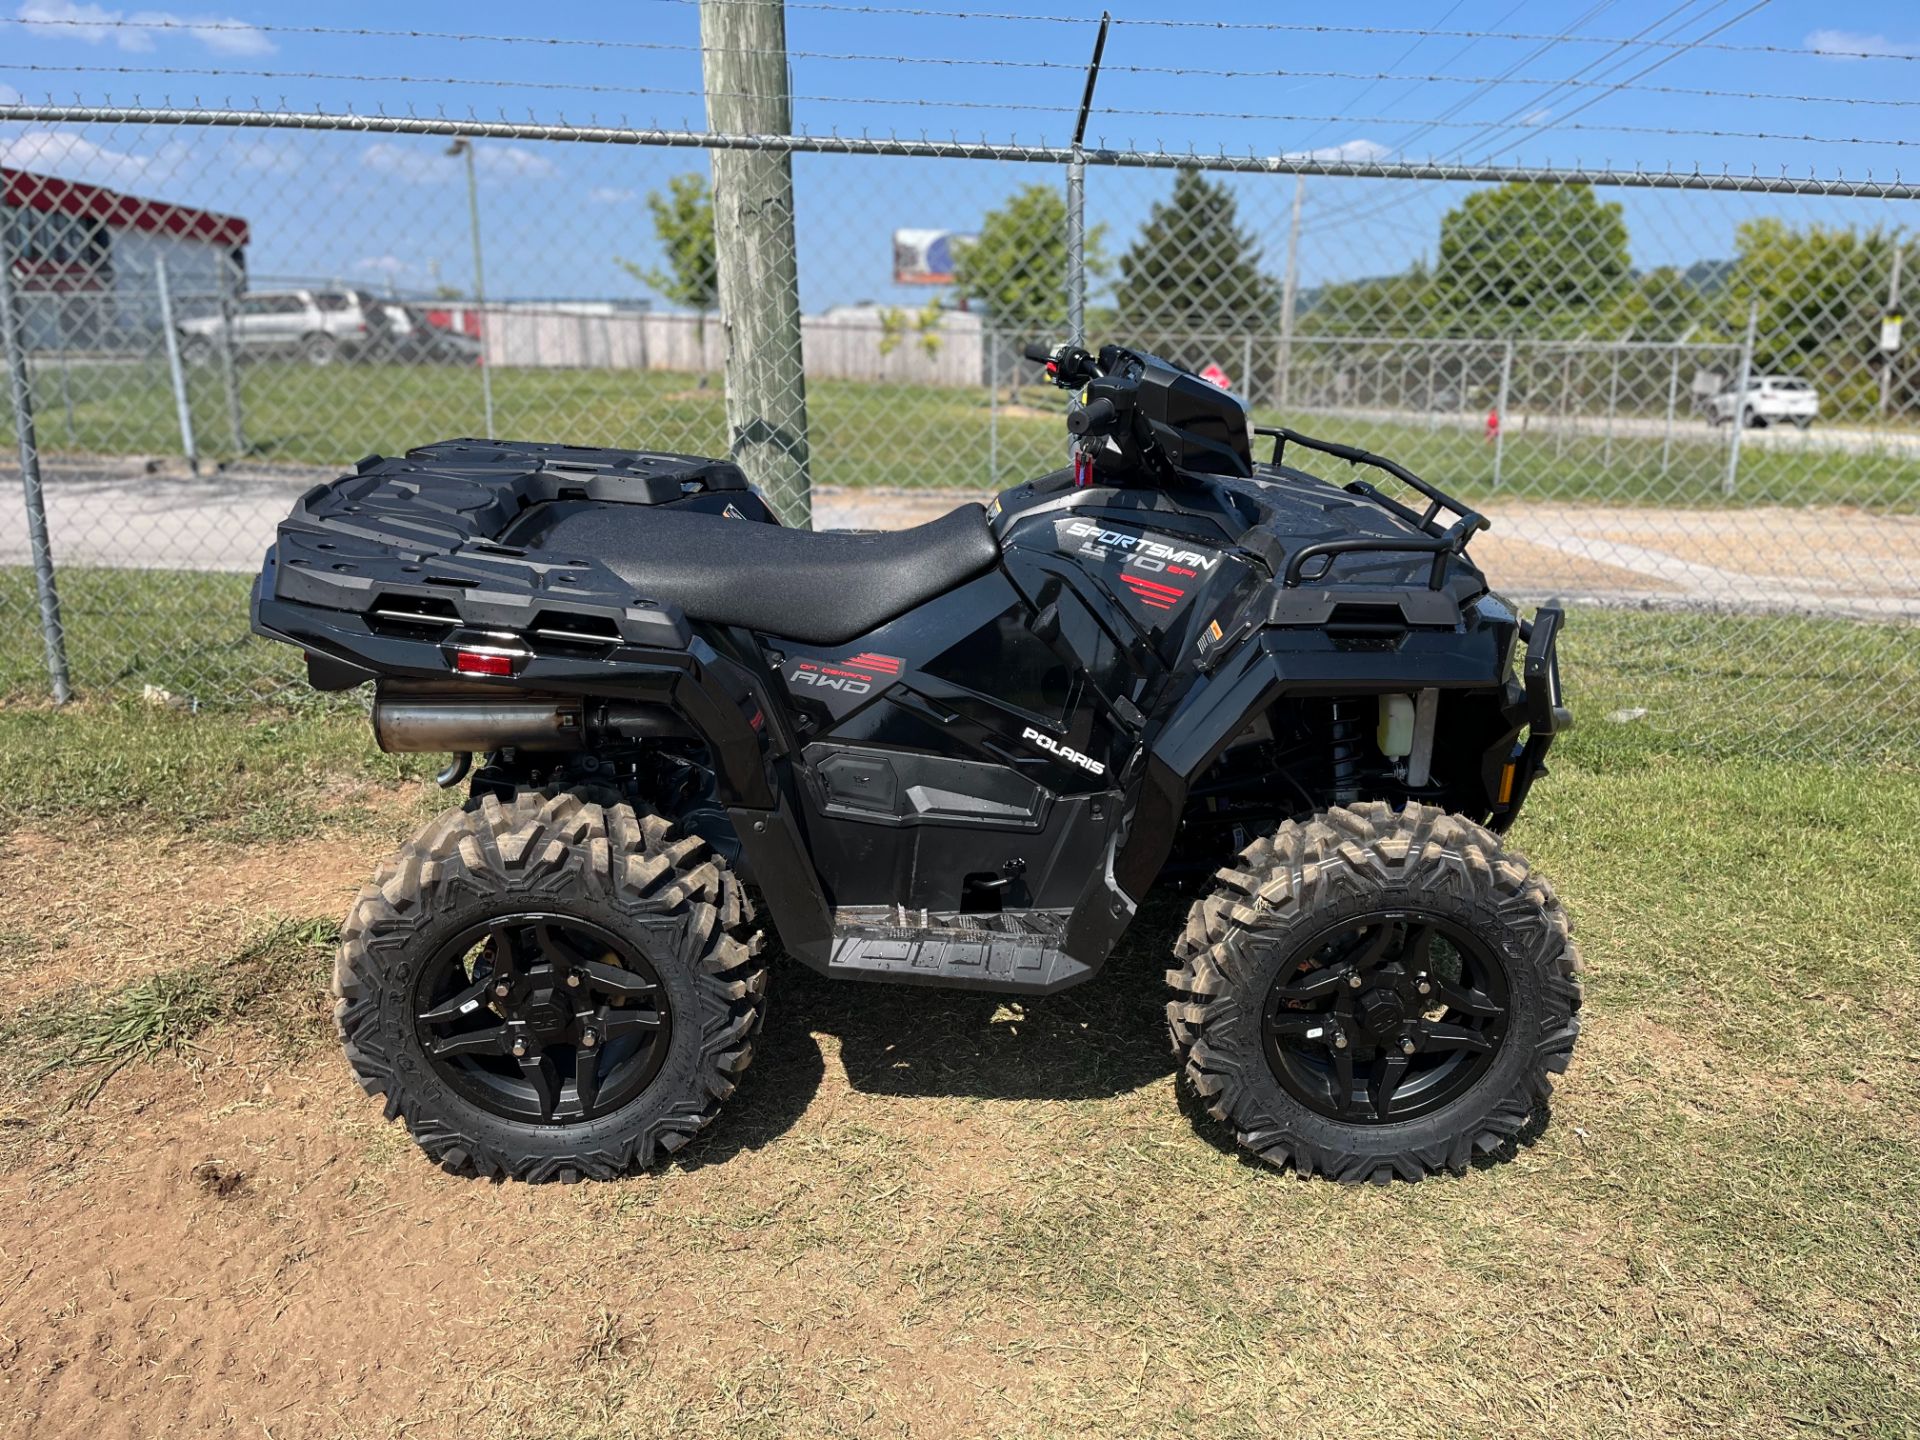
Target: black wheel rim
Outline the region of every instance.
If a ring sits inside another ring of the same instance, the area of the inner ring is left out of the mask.
[[[659,1073],[671,1039],[671,1009],[658,973],[637,946],[606,928],[575,917],[538,913],[498,916],[467,928],[444,943],[422,970],[414,991],[416,1034],[434,1070],[458,1093],[489,1112],[512,1120],[549,1124],[579,1124],[621,1108],[642,1093]]]
[[[1505,1043],[1509,1001],[1506,973],[1490,948],[1469,930],[1440,917],[1409,911],[1381,911],[1343,921],[1307,941],[1276,977],[1265,1004],[1262,1026],[1266,1056],[1275,1078],[1289,1093],[1321,1115],[1348,1123],[1396,1124],[1432,1113],[1458,1100],[1480,1080]]]

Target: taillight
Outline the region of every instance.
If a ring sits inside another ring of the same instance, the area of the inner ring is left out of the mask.
[[[501,651],[462,648],[454,652],[454,670],[462,674],[490,677],[511,677],[514,673],[515,662],[520,657],[512,653]]]

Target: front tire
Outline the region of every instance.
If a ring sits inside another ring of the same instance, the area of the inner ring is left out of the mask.
[[[335,970],[336,1019],[349,1062],[363,1089],[386,1097],[386,1118],[401,1118],[426,1154],[453,1173],[531,1180],[606,1179],[650,1167],[711,1124],[748,1064],[763,1012],[766,976],[748,902],[737,879],[701,839],[680,835],[664,818],[569,793],[526,793],[505,804],[493,797],[444,815],[417,834],[359,895],[344,926]]]
[[[1416,1180],[1443,1169],[1462,1174],[1473,1157],[1512,1142],[1551,1093],[1550,1075],[1565,1070],[1579,1030],[1579,961],[1564,911],[1547,886],[1483,827],[1434,807],[1373,802],[1330,810],[1248,847],[1210,895],[1193,906],[1167,979],[1176,994],[1166,1009],[1183,1080],[1213,1116],[1229,1126],[1241,1146],[1271,1164],[1348,1181]]]

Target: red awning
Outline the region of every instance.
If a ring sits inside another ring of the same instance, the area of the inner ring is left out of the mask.
[[[19,208],[98,219],[117,230],[134,230],[175,235],[233,247],[243,246],[249,241],[249,224],[241,217],[129,195],[98,186],[0,167],[0,196],[6,208]]]

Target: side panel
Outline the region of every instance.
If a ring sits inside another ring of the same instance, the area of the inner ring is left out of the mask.
[[[1037,634],[1032,609],[1003,573],[996,570],[843,647],[815,647],[762,639],[801,746],[792,767],[808,843],[833,909],[890,905],[934,912],[977,912],[1071,906],[1104,852],[1120,804],[1115,782],[1132,742],[1110,722],[1069,659]]]

